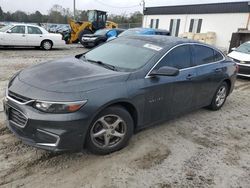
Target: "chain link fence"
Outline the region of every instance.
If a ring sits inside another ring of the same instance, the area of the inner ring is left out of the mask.
[[[133,28],[142,27],[142,23],[118,23],[118,27],[124,29],[128,29]]]

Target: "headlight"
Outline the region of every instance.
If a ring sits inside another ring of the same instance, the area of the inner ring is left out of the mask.
[[[43,112],[50,113],[71,113],[77,111],[84,105],[87,103],[87,100],[83,100],[85,101],[73,102],[54,102],[36,101],[33,105],[33,107]]]

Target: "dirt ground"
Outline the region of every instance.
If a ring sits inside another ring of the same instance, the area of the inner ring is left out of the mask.
[[[53,187],[67,188],[80,187],[92,188],[141,187],[159,188],[182,187],[189,187],[246,188],[250,187],[250,80],[238,79],[234,92],[228,99],[222,110],[215,112],[203,109],[193,112],[176,119],[140,132],[133,136],[128,147],[118,152],[105,156],[97,156],[87,152],[55,154],[33,148],[23,144],[4,126],[4,117],[1,101],[0,105],[0,187],[34,187],[38,188]],[[68,46],[67,48],[55,50],[48,52],[32,49],[0,49],[0,99],[3,98],[8,79],[15,72],[30,65],[83,52],[85,49],[78,46]]]

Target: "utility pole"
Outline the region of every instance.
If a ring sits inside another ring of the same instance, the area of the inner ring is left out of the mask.
[[[143,12],[146,10],[145,4],[145,0],[142,0]]]
[[[73,8],[74,20],[76,19],[76,0],[73,0]]]
[[[143,16],[142,21],[142,26],[143,28],[144,18],[144,11],[146,10],[145,1],[146,0],[142,0],[140,6],[141,4],[143,8],[142,13]]]

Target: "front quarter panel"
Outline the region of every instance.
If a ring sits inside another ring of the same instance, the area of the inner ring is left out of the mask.
[[[90,121],[93,121],[97,114],[101,112],[103,110],[110,105],[120,102],[124,102],[128,100],[128,96],[127,91],[126,84],[119,82],[117,83],[111,83],[94,90],[89,90],[91,91],[86,92],[86,97],[88,101],[86,105],[83,107],[83,111],[90,117]]]

